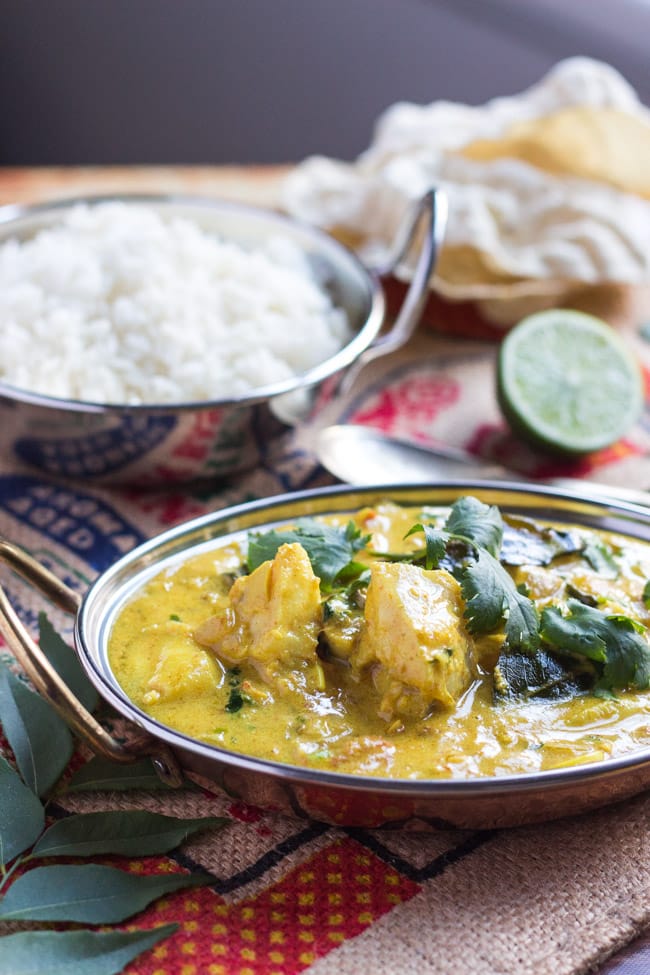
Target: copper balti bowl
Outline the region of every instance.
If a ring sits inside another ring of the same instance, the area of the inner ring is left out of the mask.
[[[42,395],[0,381],[0,450],[5,457],[52,475],[101,483],[125,483],[143,486],[224,477],[251,468],[259,461],[264,446],[307,408],[325,380],[335,384],[351,367],[358,367],[368,358],[389,352],[403,344],[415,329],[428,293],[428,284],[444,232],[447,211],[445,195],[431,189],[406,217],[387,266],[367,269],[353,253],[327,234],[271,211],[214,199],[138,195],[82,198],[29,207],[9,206],[0,209],[0,244],[11,239],[26,241],[43,229],[56,226],[74,206],[118,201],[152,208],[164,219],[182,217],[196,223],[203,231],[252,249],[274,236],[288,238],[304,253],[320,284],[347,316],[350,339],[337,353],[303,373],[235,398],[221,398],[217,388],[211,401],[135,405],[81,401]],[[407,252],[418,248],[417,266],[401,309],[393,323],[387,324],[381,277],[391,274]]]
[[[317,770],[255,758],[209,745],[165,727],[137,708],[122,691],[108,663],[107,643],[113,620],[125,602],[152,576],[230,538],[242,537],[250,529],[268,528],[305,516],[349,512],[389,499],[404,505],[450,505],[460,496],[470,494],[509,513],[614,531],[633,539],[650,540],[650,508],[603,498],[585,496],[533,485],[478,481],[462,481],[430,485],[327,488],[245,504],[217,512],[171,529],[133,550],[99,577],[82,599],[25,553],[5,542],[0,549],[4,561],[52,600],[75,616],[75,647],[85,671],[101,695],[132,728],[133,745],[121,745],[85,711],[53,671],[2,592],[0,603],[0,627],[20,664],[38,688],[94,750],[118,761],[131,761],[144,751],[151,755],[160,775],[169,782],[180,783],[182,774],[268,810],[348,826],[396,828],[486,828],[522,825],[576,814],[636,795],[650,786],[650,748],[644,746],[628,754],[588,764],[531,773],[464,779],[399,780]]]

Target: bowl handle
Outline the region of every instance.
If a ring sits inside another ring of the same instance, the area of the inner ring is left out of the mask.
[[[388,259],[382,266],[373,268],[374,273],[380,276],[392,275],[408,253],[418,236],[423,234],[419,253],[410,284],[401,307],[391,328],[376,338],[344,375],[338,390],[343,393],[350,390],[362,368],[373,359],[395,351],[408,341],[416,329],[429,294],[429,283],[444,237],[448,214],[447,196],[439,189],[431,189],[416,203],[414,209],[401,226]]]
[[[0,630],[15,658],[28,676],[34,687],[56,710],[75,734],[87,742],[95,753],[119,763],[130,763],[144,755],[149,755],[159,777],[168,785],[178,786],[184,781],[177,762],[169,748],[137,729],[124,745],[112,737],[74,695],[29,633],[12,606],[2,586],[0,586]],[[32,585],[54,604],[68,613],[76,615],[81,601],[79,595],[68,587],[52,573],[20,548],[5,540],[0,539],[0,560]]]

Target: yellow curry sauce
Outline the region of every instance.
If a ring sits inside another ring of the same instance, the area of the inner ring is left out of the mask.
[[[426,564],[424,531],[406,535],[415,523],[444,527],[449,510],[398,507],[389,502],[353,515],[319,517],[313,521],[343,533],[350,519],[362,535],[349,568],[324,591],[302,544],[285,540],[272,558],[247,571],[245,542],[227,542],[154,577],[120,612],[110,633],[109,654],[113,673],[131,700],[159,722],[210,744],[249,755],[325,770],[412,779],[490,776],[535,771],[597,761],[650,744],[650,691],[646,690],[650,655],[644,630],[650,621],[646,584],[650,577],[650,544],[586,528],[539,525],[524,519],[504,519],[511,553],[505,572],[551,633],[552,619],[593,618],[616,638],[613,653],[629,639],[642,659],[625,670],[613,656],[611,666],[542,642],[542,655],[510,646],[518,606],[514,603],[497,625],[473,624],[457,567],[476,557],[477,550],[455,539],[437,568]],[[483,553],[489,575],[479,578],[478,600],[492,599],[491,583],[500,584],[493,562]],[[400,553],[411,553],[412,561],[400,561]]]

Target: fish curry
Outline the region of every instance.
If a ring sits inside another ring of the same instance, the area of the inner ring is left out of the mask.
[[[650,544],[590,528],[548,524],[506,514],[469,496],[446,509],[402,507],[388,502],[347,515],[322,516],[219,544],[157,575],[121,609],[110,634],[109,653],[112,670],[129,698],[157,721],[214,746],[252,756],[315,769],[403,779],[470,778],[530,772],[600,761],[650,744],[650,652],[646,628],[650,623]]]

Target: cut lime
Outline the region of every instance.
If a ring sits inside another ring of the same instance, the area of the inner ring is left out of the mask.
[[[643,406],[643,388],[640,370],[631,352],[611,326],[596,317],[572,310],[552,309],[526,317],[508,333],[500,347],[497,371],[497,391],[500,406],[511,427],[521,436],[548,451],[569,455],[578,455],[601,449],[617,441],[637,419]]]

